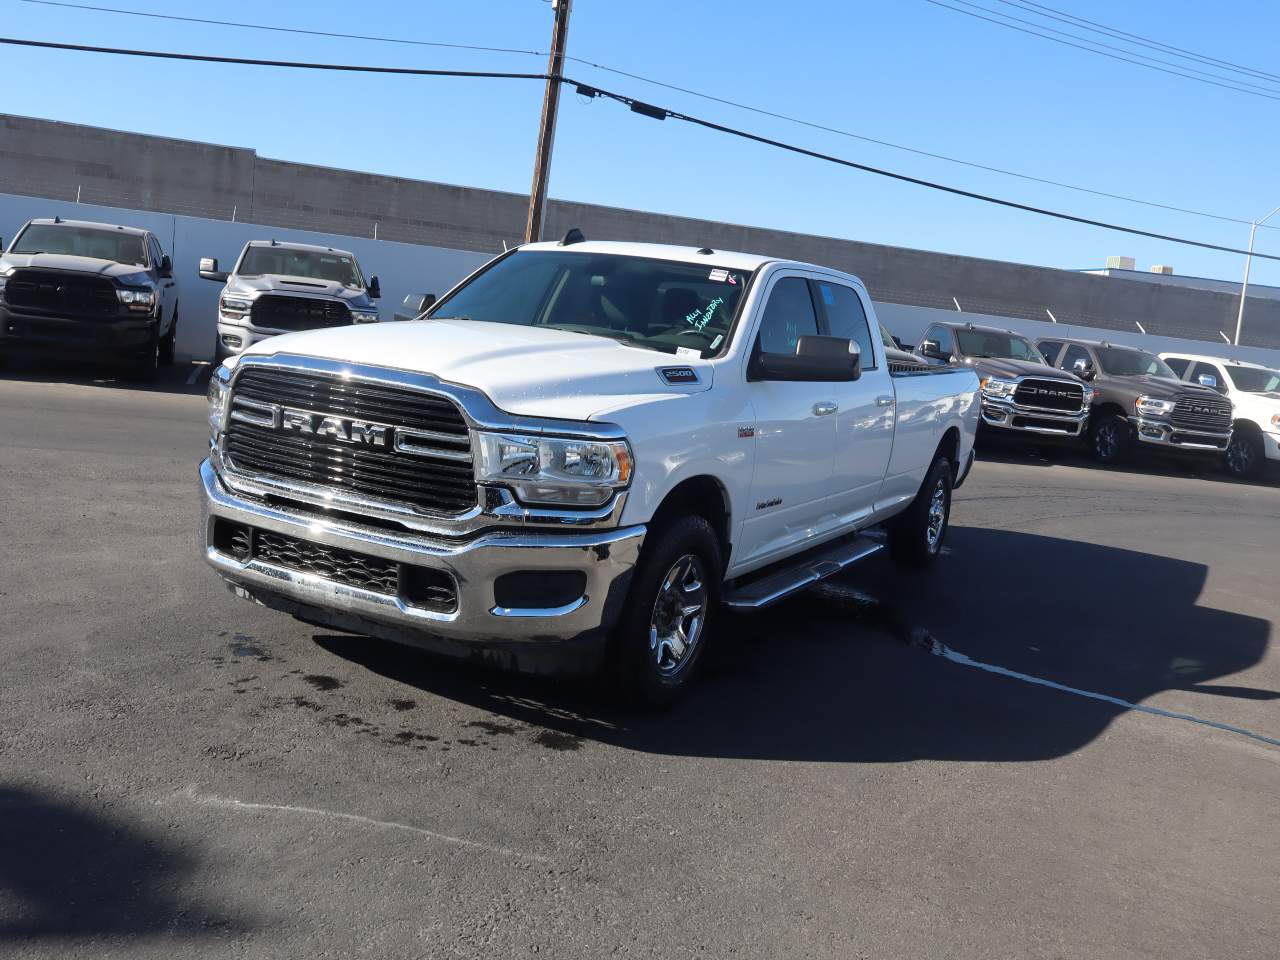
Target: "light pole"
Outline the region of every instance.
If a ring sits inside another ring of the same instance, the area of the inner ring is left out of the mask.
[[[1278,206],[1263,218],[1252,223],[1249,244],[1241,293],[1235,334],[1234,345],[1239,346],[1251,267],[1252,254],[1257,228],[1280,211]]]

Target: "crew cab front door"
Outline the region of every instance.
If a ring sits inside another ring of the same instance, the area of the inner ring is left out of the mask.
[[[838,384],[751,379],[752,366],[747,363],[747,395],[754,414],[755,465],[749,502],[745,505],[740,558],[743,563],[759,565],[792,549],[795,544],[834,527],[834,517],[827,502],[834,465]],[[751,355],[757,352],[794,354],[800,337],[819,334],[818,316],[806,277],[782,272],[771,280]]]

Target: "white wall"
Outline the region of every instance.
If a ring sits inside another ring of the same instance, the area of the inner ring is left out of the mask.
[[[223,270],[231,267],[247,240],[268,238],[336,247],[355,254],[366,276],[379,276],[383,295],[378,307],[383,320],[389,321],[408,293],[442,293],[492,256],[480,253],[272,227],[0,194],[0,235],[7,245],[28,219],[56,216],[152,229],[173,261],[175,280],[178,286],[180,319],[177,352],[199,359],[210,357],[214,346],[217,298],[221,285],[197,277],[198,260],[202,257],[217,257]]]
[[[1214,342],[1145,335],[1141,333],[1049,322],[885,303],[875,303],[876,312],[886,328],[905,344],[916,345],[929,324],[936,322],[968,322],[1013,330],[1034,339],[1053,337],[1109,341],[1114,343],[1139,347],[1153,353],[1180,352],[1255,362],[1280,370],[1280,351],[1253,347],[1236,347],[1223,342]]]

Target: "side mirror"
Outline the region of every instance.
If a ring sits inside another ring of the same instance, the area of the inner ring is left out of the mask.
[[[198,268],[198,273],[201,278],[212,281],[221,282],[225,282],[229,275],[226,271],[219,271],[217,258],[200,258]]]
[[[941,350],[938,340],[926,339],[920,343],[919,348],[921,355],[931,359],[939,360],[945,362],[949,362],[953,359],[952,355]]]
[[[435,304],[437,297],[433,294],[410,294],[405,296],[402,305],[402,309],[394,314],[394,319],[400,321],[415,320]]]
[[[860,348],[856,342],[842,338],[826,336],[801,336],[794,355],[758,352],[751,362],[748,379],[755,381],[815,382],[848,382],[858,380],[861,374]]]
[[[1086,359],[1077,359],[1072,366],[1072,372],[1077,376],[1086,381],[1092,380],[1095,376],[1095,372],[1091,364]]]
[[[1218,380],[1216,376],[1209,374],[1200,374],[1196,377],[1199,385],[1216,390],[1220,389]]]
[[[369,281],[367,288],[368,296],[372,299],[379,299],[381,296],[380,282],[378,276],[372,276]]]
[[[163,255],[158,270],[158,275],[163,278],[168,278],[172,277],[172,262],[169,255]]]
[[[5,246],[4,241],[2,237],[0,237],[0,253],[1,253],[5,250]]]

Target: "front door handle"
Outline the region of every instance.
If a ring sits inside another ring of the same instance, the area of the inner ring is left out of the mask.
[[[825,416],[833,414],[838,411],[838,405],[833,402],[828,401],[813,404],[813,413],[817,416]]]
[[[877,404],[882,407],[892,406],[896,400],[891,396],[881,396],[877,398]]]

